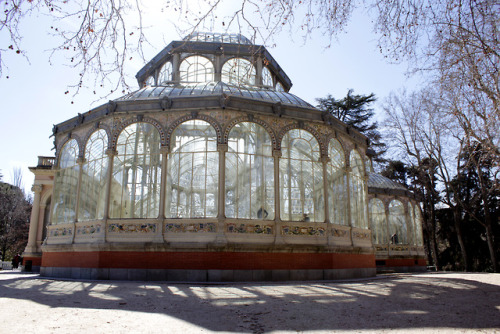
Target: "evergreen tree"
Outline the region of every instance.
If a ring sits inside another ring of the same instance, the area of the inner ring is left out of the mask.
[[[22,253],[26,245],[29,231],[29,221],[31,209],[31,205],[26,198],[24,193],[20,188],[0,181],[0,254],[2,262],[16,255]]]
[[[371,104],[376,101],[375,95],[372,93],[368,95],[355,95],[351,88],[345,97],[338,100],[329,95],[325,98],[318,98],[317,101],[319,103],[317,107],[321,110],[328,113],[367,136],[369,140],[369,147],[375,153],[373,159],[376,163],[383,163],[386,161],[381,157],[386,151],[386,144],[381,141],[382,137],[379,131],[377,122],[372,121],[374,114],[374,110],[370,108]]]

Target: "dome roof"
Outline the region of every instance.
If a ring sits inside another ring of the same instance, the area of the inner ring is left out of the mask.
[[[199,32],[194,32],[183,39],[184,41],[201,42],[224,43],[238,44],[253,45],[253,44],[249,39],[244,36],[240,34],[219,33]]]
[[[406,187],[394,181],[379,174],[373,173],[368,173],[369,176],[368,181],[368,187],[371,188],[389,189],[400,190],[405,190],[406,192],[407,188]]]
[[[309,108],[314,108],[313,106],[293,94],[281,91],[253,86],[245,85],[235,85],[222,82],[208,82],[206,83],[180,84],[168,84],[160,86],[148,86],[128,94],[116,100],[117,101],[137,100],[158,99],[165,97],[196,96],[200,96],[219,95],[224,94],[230,96],[235,96],[261,100],[276,103],[280,103]]]

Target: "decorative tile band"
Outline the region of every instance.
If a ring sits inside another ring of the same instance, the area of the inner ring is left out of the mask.
[[[356,239],[368,239],[370,238],[370,234],[369,232],[365,232],[353,231],[352,233],[352,237]]]
[[[52,237],[56,237],[71,236],[73,233],[72,228],[60,227],[62,228],[51,228],[50,231],[50,236]]]
[[[409,249],[409,247],[407,246],[397,246],[391,245],[390,249],[393,251],[408,251]]]
[[[227,226],[227,232],[233,233],[256,234],[264,234],[268,235],[273,234],[273,225],[247,224],[242,223],[238,224],[234,223],[228,223]]]
[[[155,233],[156,231],[156,224],[152,223],[141,224],[125,223],[122,224],[118,223],[113,223],[108,226],[108,232],[121,233]]]
[[[333,237],[342,238],[347,238],[348,236],[348,230],[347,230],[332,228],[332,230],[331,234]]]
[[[387,251],[388,249],[388,247],[386,246],[375,246],[375,250],[378,251]]]
[[[216,232],[216,223],[189,223],[185,224],[181,223],[167,223],[165,226],[165,231],[172,233],[179,233],[192,232],[190,233],[203,232],[212,233]]]
[[[101,224],[92,224],[88,225],[82,225],[77,227],[76,230],[76,234],[79,235],[88,235],[97,234],[101,232]]]
[[[287,235],[298,235],[319,236],[324,236],[326,231],[325,228],[321,227],[305,226],[282,226],[282,234]]]

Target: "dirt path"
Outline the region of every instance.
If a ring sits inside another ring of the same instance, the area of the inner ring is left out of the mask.
[[[368,279],[339,282],[236,283],[218,284],[202,284],[150,282],[53,280],[11,271],[0,271],[0,333],[208,333],[215,332],[238,333],[343,333],[500,333],[500,274],[448,273],[392,275]]]

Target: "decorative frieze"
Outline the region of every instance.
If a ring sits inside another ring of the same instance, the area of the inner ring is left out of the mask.
[[[348,235],[349,230],[346,229],[332,228],[331,233],[332,236],[336,238],[348,238],[349,234]]]
[[[168,233],[215,233],[217,230],[216,223],[167,223],[165,226],[165,231]]]
[[[285,235],[291,235],[312,236],[324,236],[327,230],[323,227],[305,226],[292,226],[284,225],[286,226],[282,226],[282,234]]]
[[[255,234],[264,234],[269,235],[273,234],[274,227],[270,224],[266,224],[236,223],[228,223],[226,228],[228,233],[232,233]]]
[[[148,233],[152,234],[156,233],[157,226],[153,223],[112,223],[108,225],[108,232],[113,233],[131,233],[129,234],[138,233]]]
[[[51,228],[49,229],[49,233],[50,237],[65,237],[73,235],[73,228],[69,227],[57,227],[55,228]]]
[[[369,231],[353,231],[352,234],[352,238],[355,239],[369,240],[371,236]]]
[[[91,235],[100,234],[102,229],[102,225],[99,223],[95,224],[90,224],[80,225],[76,227],[76,235]]]

